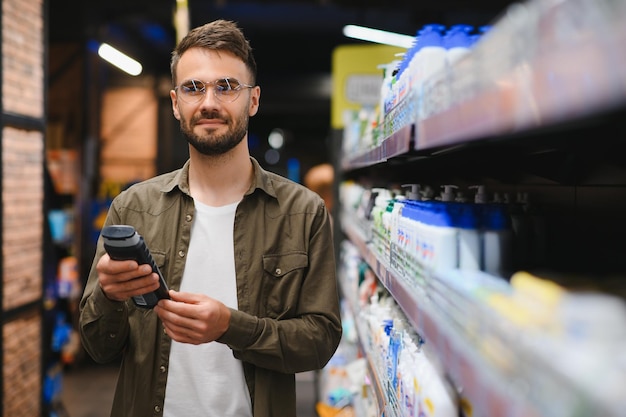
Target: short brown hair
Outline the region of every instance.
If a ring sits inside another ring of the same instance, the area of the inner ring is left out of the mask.
[[[177,83],[176,67],[183,53],[192,47],[197,47],[214,50],[222,50],[230,52],[242,60],[246,65],[252,76],[252,84],[256,83],[257,68],[256,64],[249,41],[245,37],[242,31],[235,22],[224,20],[215,20],[191,30],[179,43],[172,52],[170,66],[173,84]]]

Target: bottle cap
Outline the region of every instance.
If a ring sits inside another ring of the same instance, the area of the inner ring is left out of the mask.
[[[443,38],[442,33],[445,28],[443,25],[435,24],[430,24],[424,26],[420,32],[418,37],[421,47],[443,47]]]
[[[443,191],[441,194],[441,201],[448,201],[446,202],[454,201],[456,196],[454,191],[452,190],[458,187],[454,185],[445,185],[441,187],[443,187]]]
[[[474,202],[480,204],[484,204],[488,202],[488,196],[486,192],[486,187],[483,185],[477,185],[473,186],[469,187],[477,190],[474,198]]]
[[[402,187],[405,188],[409,188],[409,191],[406,192],[406,198],[412,200],[420,200],[420,185],[418,184],[403,184]]]

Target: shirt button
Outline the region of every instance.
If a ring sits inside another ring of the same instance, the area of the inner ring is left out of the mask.
[[[114,339],[115,339],[117,335],[115,334],[117,333],[110,333],[109,336],[109,338]]]
[[[185,256],[185,252],[181,250],[181,251],[178,252],[179,257],[183,258]]]
[[[155,405],[154,407],[154,411],[157,413],[160,413],[161,411],[161,407],[159,405]]]
[[[188,222],[192,220],[192,216],[189,214],[187,214],[186,217],[186,221]]]
[[[165,373],[166,369],[166,366],[165,365],[161,365],[160,368],[159,367],[161,373]]]
[[[276,268],[275,273],[277,275],[281,275],[282,271],[280,268]]]

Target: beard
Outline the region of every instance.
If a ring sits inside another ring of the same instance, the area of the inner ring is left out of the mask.
[[[222,155],[228,152],[234,148],[243,140],[247,133],[248,121],[247,107],[236,119],[221,116],[216,112],[211,113],[207,112],[203,112],[199,117],[193,117],[190,122],[181,118],[180,125],[181,131],[187,142],[203,155],[212,156]],[[225,121],[229,131],[223,134],[218,134],[213,131],[208,131],[201,135],[194,133],[193,127],[198,119],[207,118],[219,119]]]

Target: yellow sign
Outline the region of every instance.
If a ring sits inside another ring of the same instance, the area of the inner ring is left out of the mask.
[[[379,102],[383,76],[383,71],[380,66],[402,58],[396,55],[407,52],[405,48],[377,44],[371,45],[367,44],[359,45],[343,45],[335,48],[332,57],[332,73],[333,87],[331,101],[331,127],[337,129],[343,129],[343,115],[346,110],[357,110],[365,106],[375,107]]]

